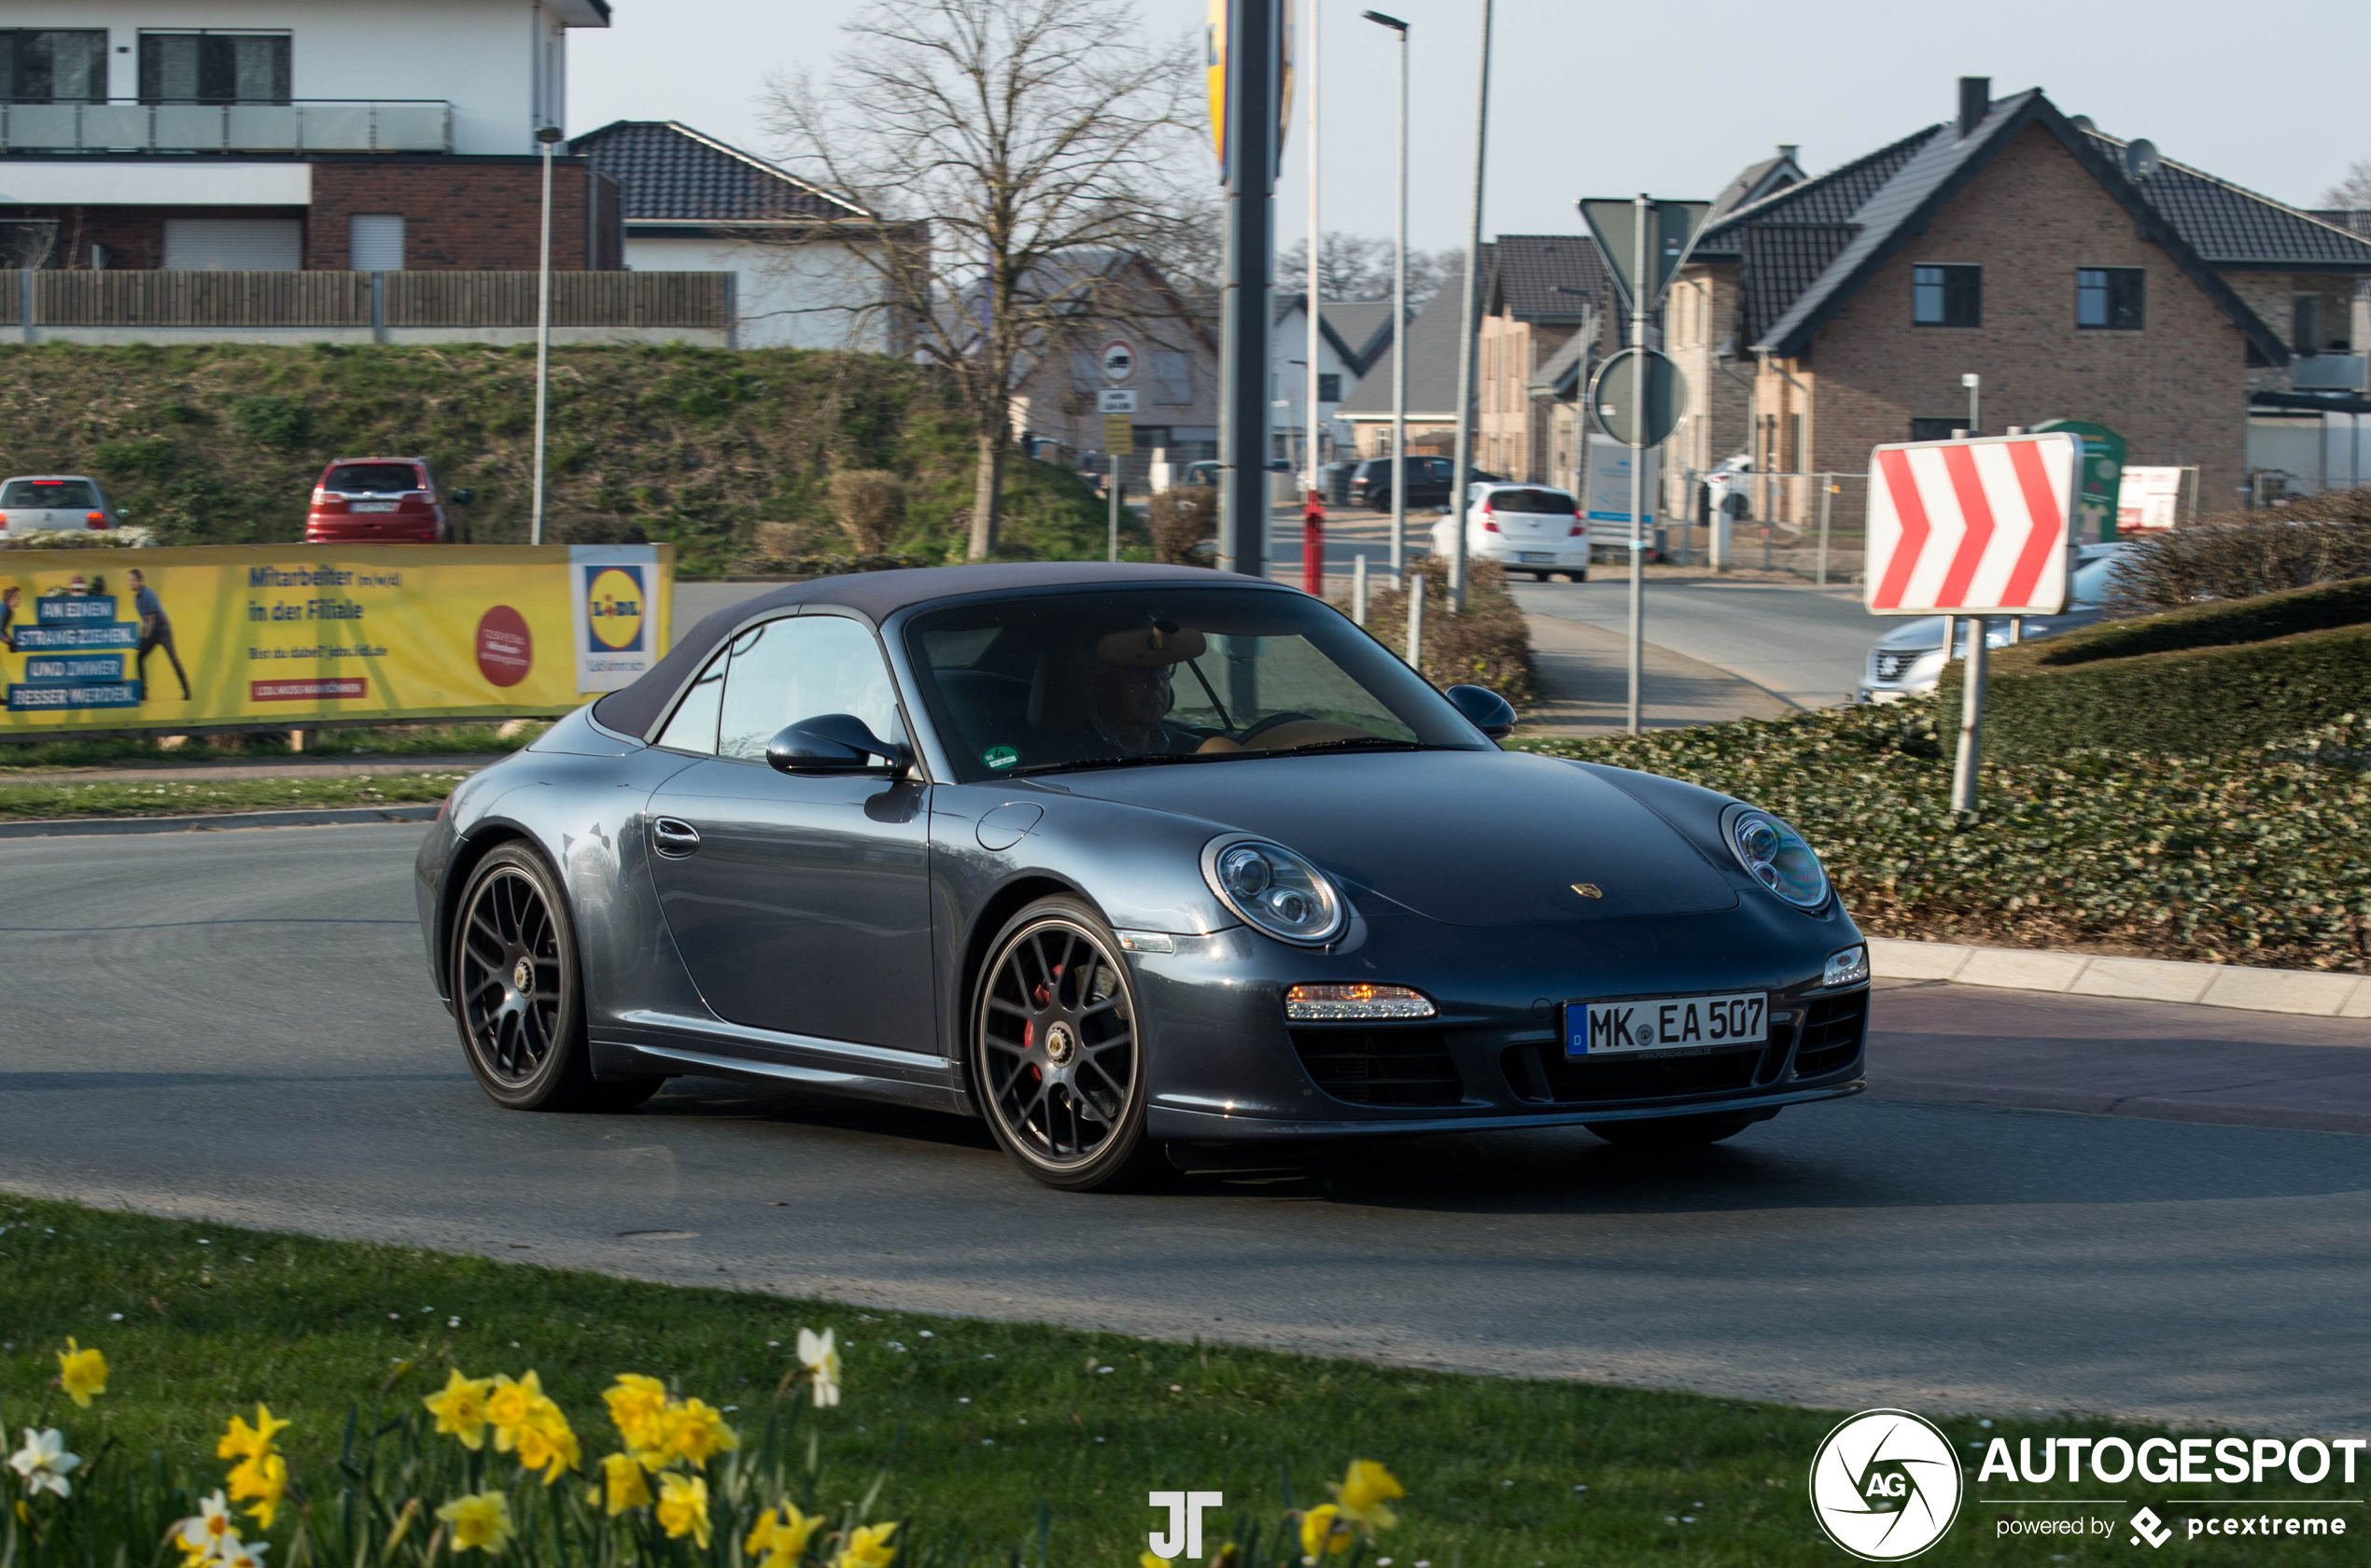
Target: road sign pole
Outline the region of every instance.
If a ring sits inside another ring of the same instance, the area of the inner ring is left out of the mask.
[[[1221,567],[1265,579],[1269,498],[1270,287],[1273,241],[1273,192],[1277,161],[1279,7],[1285,0],[1226,0],[1228,30],[1225,95],[1227,262],[1222,301],[1222,381],[1219,531]]]
[[[1120,489],[1120,468],[1118,455],[1115,454],[1110,460],[1110,472],[1108,478],[1109,504],[1109,538],[1107,560],[1117,563],[1119,547]]]
[[[1831,473],[1823,473],[1817,476],[1820,487],[1819,536],[1816,584],[1822,587],[1827,586],[1832,497],[1835,491],[1835,476]]]
[[[1634,349],[1631,399],[1636,424],[1631,447],[1630,502],[1629,646],[1628,651],[1627,730],[1635,735],[1642,728],[1644,583],[1644,454],[1650,428],[1645,417],[1648,365],[1645,339],[1650,288],[1649,252],[1650,208],[1648,195],[1637,195],[1634,208],[1634,259],[1630,344]]]
[[[1480,276],[1494,0],[1482,0],[1474,160],[1461,318],[1456,420],[1450,496],[1452,546],[1448,564],[1449,612],[1462,615],[1466,604],[1467,548],[1466,536],[1467,475],[1472,468],[1476,418],[1474,406],[1479,300],[1482,280]]]
[[[1952,784],[1952,808],[1955,813],[1971,816],[1977,812],[1977,788],[1980,756],[1982,714],[1987,665],[1986,651],[1987,620],[1983,617],[1969,618],[1969,645],[1963,667],[1964,688],[1959,740]]]

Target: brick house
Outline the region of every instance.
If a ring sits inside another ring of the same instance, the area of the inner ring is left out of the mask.
[[[1478,339],[1476,467],[1517,481],[1570,483],[1577,465],[1579,395],[1596,360],[1619,348],[1628,322],[1616,304],[1611,280],[1593,238],[1568,235],[1501,235],[1488,246]]]
[[[1690,383],[1686,421],[1673,437],[1667,471],[1704,470],[1740,452],[1766,471],[1864,473],[1874,444],[1944,436],[1969,423],[1962,375],[1980,376],[1984,429],[2063,417],[2099,422],[2125,437],[2130,464],[2194,468],[2210,506],[2249,487],[2251,405],[2327,381],[2334,360],[2352,357],[2358,281],[2371,278],[2371,244],[2343,228],[2155,155],[2064,115],[2037,89],[1995,101],[1985,78],[1961,78],[1959,114],[1814,178],[1789,178],[1714,216],[1666,302],[1667,345]],[[1783,522],[1811,517],[1811,484],[1780,482],[1772,507]],[[1861,486],[1847,483],[1836,499],[1838,524],[1858,525]]]
[[[60,7],[0,0],[0,240],[10,266],[73,271],[525,271],[538,267],[541,162],[536,130],[564,122],[568,30],[609,25],[608,0],[415,0],[399,8],[347,0],[118,0],[77,7],[77,25],[60,26]],[[617,189],[586,158],[564,151],[554,161],[554,264],[559,271],[612,270],[625,266]]]

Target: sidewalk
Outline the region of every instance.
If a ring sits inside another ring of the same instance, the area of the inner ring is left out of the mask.
[[[1525,622],[1532,640],[1536,699],[1515,734],[1526,738],[1584,738],[1623,732],[1627,712],[1627,641],[1620,634],[1554,616],[1528,615]],[[1647,728],[1680,727],[1743,718],[1778,718],[1796,709],[1784,699],[1719,667],[1648,643],[1642,656],[1642,707]]]
[[[1878,1099],[2062,1111],[2147,1119],[2371,1135],[2371,1028],[2364,1020],[2244,1012],[2211,1006],[1996,989],[1944,982],[1879,980],[1873,988],[1867,1092]]]

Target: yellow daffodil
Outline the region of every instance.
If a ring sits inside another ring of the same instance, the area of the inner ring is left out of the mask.
[[[889,1568],[898,1548],[889,1544],[889,1539],[898,1527],[894,1521],[887,1524],[865,1526],[856,1529],[845,1547],[835,1559],[834,1568]]]
[[[648,1505],[652,1500],[641,1464],[632,1456],[624,1452],[613,1452],[601,1460],[603,1485],[600,1497],[608,1516],[612,1518],[632,1508]]]
[[[487,1421],[495,1429],[494,1442],[497,1451],[509,1452],[514,1448],[518,1429],[525,1425],[543,1397],[538,1374],[532,1368],[517,1380],[499,1374],[494,1379],[486,1403]]]
[[[217,1444],[217,1458],[242,1460],[258,1458],[272,1452],[276,1433],[288,1427],[291,1422],[273,1418],[265,1405],[258,1403],[256,1423],[252,1428],[240,1417],[234,1416],[230,1419],[226,1432]]]
[[[201,1502],[199,1513],[181,1521],[174,1539],[187,1561],[197,1562],[218,1557],[224,1543],[236,1543],[239,1537],[223,1491],[219,1490]]]
[[[1377,1531],[1394,1528],[1397,1521],[1387,1502],[1406,1496],[1404,1487],[1382,1463],[1364,1460],[1353,1460],[1341,1483],[1328,1487],[1339,1502],[1341,1516],[1372,1539]]]
[[[530,1472],[540,1470],[546,1486],[553,1484],[563,1473],[576,1469],[582,1459],[581,1447],[564,1414],[553,1401],[539,1397],[523,1423],[514,1431],[513,1442],[522,1465]]]
[[[1336,1505],[1328,1504],[1311,1508],[1303,1515],[1300,1529],[1300,1539],[1305,1561],[1314,1562],[1327,1553],[1339,1554],[1348,1550],[1355,1539],[1355,1532],[1348,1522],[1340,1518],[1340,1510]]]
[[[1147,1549],[1140,1555],[1140,1568],[1169,1568],[1170,1560],[1164,1559]]]
[[[745,1556],[757,1561],[757,1568],[793,1568],[803,1558],[813,1533],[823,1521],[823,1515],[806,1516],[785,1498],[777,1508],[768,1508],[762,1513],[744,1543]]]
[[[83,1351],[70,1336],[65,1351],[58,1352],[61,1386],[78,1407],[89,1408],[93,1396],[105,1392],[108,1370],[104,1355],[96,1348]]]
[[[275,1452],[266,1452],[237,1463],[227,1477],[228,1494],[232,1502],[252,1502],[245,1511],[263,1530],[271,1529],[287,1491],[288,1470],[285,1459]]]
[[[710,1526],[707,1483],[702,1477],[671,1472],[661,1475],[661,1496],[655,1511],[656,1519],[669,1539],[691,1535],[699,1548],[705,1550],[710,1546]]]
[[[813,1403],[816,1407],[835,1407],[839,1404],[841,1364],[835,1343],[835,1331],[827,1328],[820,1336],[803,1327],[798,1332],[796,1346],[798,1358],[811,1380]]]
[[[645,1462],[647,1468],[658,1469],[665,1460],[655,1458],[666,1447],[664,1417],[669,1402],[665,1384],[655,1378],[634,1374],[620,1374],[603,1395],[611,1421],[623,1437],[627,1451],[638,1456],[654,1456]]]
[[[58,1429],[38,1430],[24,1428],[24,1446],[7,1459],[8,1465],[20,1474],[28,1497],[37,1496],[45,1490],[53,1491],[61,1498],[71,1496],[72,1487],[67,1476],[81,1463],[80,1457],[63,1449],[63,1435]]]
[[[450,1371],[445,1387],[439,1393],[423,1398],[424,1407],[436,1418],[435,1433],[456,1436],[465,1447],[473,1450],[481,1449],[488,1421],[487,1396],[494,1383],[492,1379],[468,1379],[456,1368]]]
[[[491,1491],[453,1499],[436,1510],[437,1518],[453,1526],[453,1542],[456,1551],[473,1548],[498,1553],[515,1534],[507,1494]]]
[[[738,1449],[737,1435],[723,1421],[721,1413],[695,1397],[670,1406],[665,1415],[666,1451],[670,1458],[680,1458],[701,1469],[718,1452]]]

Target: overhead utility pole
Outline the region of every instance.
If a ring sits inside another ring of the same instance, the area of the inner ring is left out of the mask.
[[[1407,249],[1409,204],[1409,22],[1370,9],[1366,19],[1395,31],[1398,47],[1396,217],[1395,231],[1392,346],[1392,405],[1390,567],[1396,581],[1404,581],[1406,526],[1407,357],[1405,341],[1407,322]]]
[[[1269,498],[1270,289],[1273,248],[1273,191],[1280,149],[1281,0],[1225,0],[1226,36],[1214,40],[1214,66],[1223,71],[1222,164],[1226,196],[1227,266],[1222,299],[1220,567],[1265,578]]]
[[[1320,359],[1321,338],[1320,288],[1322,230],[1320,226],[1319,163],[1320,0],[1308,0],[1309,29],[1303,66],[1308,86],[1306,128],[1308,165],[1306,299],[1306,362],[1304,419],[1305,484],[1309,498],[1316,498],[1319,488]]]
[[[1473,167],[1461,329],[1456,422],[1451,492],[1452,552],[1449,562],[1448,583],[1452,614],[1463,614],[1466,607],[1466,484],[1472,461],[1478,311],[1480,287],[1479,250],[1481,244],[1492,36],[1495,0],[1482,0]]]

